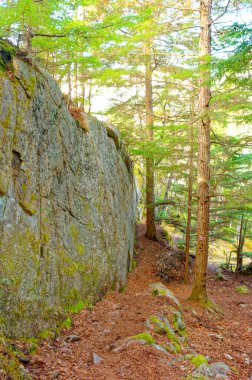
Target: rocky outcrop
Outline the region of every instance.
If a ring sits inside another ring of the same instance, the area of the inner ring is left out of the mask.
[[[86,115],[86,122],[84,127],[70,115],[64,103],[62,95],[53,79],[45,72],[14,56],[11,48],[6,54],[6,44],[0,43],[0,123],[0,316],[1,332],[10,336],[32,335],[52,325],[64,314],[64,310],[81,301],[96,301],[109,289],[124,286],[127,272],[131,268],[134,241],[135,201],[134,180],[127,160],[124,156],[118,134],[113,128],[104,125],[94,118]]]

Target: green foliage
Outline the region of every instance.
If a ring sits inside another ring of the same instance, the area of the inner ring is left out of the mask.
[[[54,332],[51,330],[44,329],[46,330],[41,330],[43,331],[39,332],[37,336],[38,338],[44,340],[42,339],[52,338],[54,336]]]
[[[235,288],[235,290],[236,292],[242,294],[246,294],[248,293],[248,289],[246,285],[242,285]]]
[[[68,311],[73,314],[75,314],[86,308],[91,308],[93,306],[91,302],[88,300],[83,300],[85,301],[80,301],[76,304],[68,308],[67,311]]]
[[[125,293],[127,289],[127,288],[126,284],[125,286],[122,286],[119,290],[120,293]]]

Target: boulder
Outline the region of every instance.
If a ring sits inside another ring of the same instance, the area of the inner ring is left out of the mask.
[[[125,285],[127,273],[132,266],[136,202],[135,186],[131,168],[126,164],[125,152],[121,150],[121,145],[118,132],[111,126],[107,126],[90,115],[82,115],[87,127],[83,128],[79,121],[74,119],[68,111],[58,86],[48,73],[34,64],[33,66],[17,57],[12,48],[1,42],[0,47],[0,243],[0,255],[1,259],[0,272],[0,332],[12,337],[33,336],[42,330],[50,328],[65,318],[65,311],[80,302],[97,302],[108,289],[120,288]]]

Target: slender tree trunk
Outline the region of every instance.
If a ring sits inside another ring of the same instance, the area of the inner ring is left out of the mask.
[[[89,86],[88,101],[88,112],[90,115],[91,111],[91,109],[92,103],[91,105],[92,93],[92,81],[90,78],[89,82]]]
[[[169,192],[172,182],[173,178],[173,174],[170,174],[169,176],[165,190],[164,196],[163,199],[166,200],[169,198]],[[167,207],[167,205],[165,204],[160,208],[163,209],[165,211]]]
[[[188,284],[189,280],[189,256],[190,248],[191,226],[191,219],[192,213],[191,208],[192,200],[193,178],[193,161],[194,151],[193,147],[194,141],[194,126],[193,123],[190,127],[190,145],[189,160],[188,164],[189,168],[188,191],[187,210],[187,215],[186,236],[185,258],[185,271],[184,280],[185,284]]]
[[[69,61],[68,66],[67,75],[68,91],[68,103],[67,105],[69,109],[72,99],[72,89],[71,72],[71,64]],[[69,51],[67,54],[67,58],[69,59],[70,58]]]
[[[236,277],[237,279],[242,270],[243,262],[243,260],[242,254],[245,238],[245,223],[243,215],[242,215],[240,223],[239,234],[238,242],[237,255],[236,273]]]
[[[84,112],[85,110],[85,99],[86,93],[85,89],[86,91],[85,84],[85,75],[83,74],[81,75],[80,84],[80,103],[83,107]]]
[[[152,142],[154,138],[153,131],[154,118],[153,111],[153,101],[152,78],[152,73],[151,50],[150,43],[148,42],[145,47],[145,76],[146,116],[146,133],[147,141]],[[154,158],[150,155],[146,159],[146,206],[154,203]],[[151,240],[156,240],[157,238],[156,234],[155,217],[155,207],[147,207],[146,237]]]
[[[208,255],[209,231],[209,185],[210,173],[209,169],[210,155],[210,128],[209,105],[211,96],[210,87],[206,82],[210,77],[210,70],[203,70],[200,79],[199,99],[198,148],[198,171],[197,175],[198,189],[197,225],[197,240],[196,251],[195,270],[194,285],[190,299],[196,300],[202,302],[207,302],[206,278]],[[211,0],[201,0],[200,3],[200,56],[202,57],[201,64],[206,63],[204,57],[211,55]]]
[[[54,67],[55,61],[55,57],[53,53],[52,54],[52,65],[53,63],[52,68],[52,75],[55,80],[55,65]]]
[[[75,103],[78,108],[79,106],[79,88],[78,83],[79,85],[78,74],[78,64],[77,61],[74,65],[75,69]]]
[[[26,52],[27,53],[31,53],[32,51],[32,28],[30,26],[26,26],[26,29],[24,37],[24,42],[25,44],[24,48]]]

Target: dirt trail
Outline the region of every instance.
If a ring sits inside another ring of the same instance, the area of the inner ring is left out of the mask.
[[[192,368],[186,361],[170,362],[179,355],[166,355],[151,346],[134,343],[128,346],[123,345],[114,351],[112,343],[124,338],[143,332],[145,328],[145,321],[149,315],[164,312],[167,301],[164,297],[154,297],[150,294],[149,285],[154,282],[159,282],[160,278],[156,274],[155,263],[159,255],[166,250],[165,244],[149,241],[143,236],[144,226],[139,226],[138,232],[137,259],[137,268],[129,275],[126,291],[122,293],[111,292],[91,310],[84,310],[73,317],[73,327],[65,332],[55,340],[45,340],[27,367],[35,380],[47,380],[51,379],[68,380],[114,380],[118,379],[161,380],[170,379],[175,380],[185,378]],[[199,353],[208,356],[211,362],[221,361],[233,367],[234,371],[229,379],[243,380],[252,379],[252,298],[252,279],[247,277],[244,281],[250,289],[249,294],[241,295],[234,292],[236,282],[234,278],[229,277],[228,282],[219,282],[214,279],[214,275],[210,273],[208,282],[209,290],[209,295],[223,310],[224,316],[210,314],[187,300],[191,287],[175,283],[162,282],[173,291],[182,304],[184,317],[189,335],[189,345]],[[65,343],[65,337],[72,334],[78,335],[81,339],[71,343]],[[93,364],[93,352],[103,359],[99,364]]]

